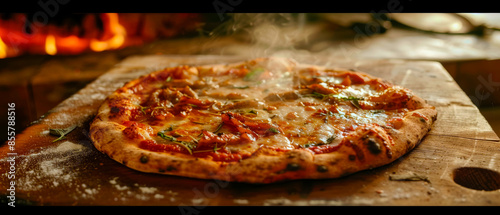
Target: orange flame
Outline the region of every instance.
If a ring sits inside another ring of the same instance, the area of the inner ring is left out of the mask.
[[[46,38],[45,49],[46,53],[50,55],[55,55],[57,53],[56,40],[54,36],[49,34]]]
[[[123,45],[126,35],[126,31],[124,27],[119,23],[118,14],[114,13],[108,13],[110,14],[105,14],[108,16],[109,20],[109,24],[110,30],[113,35],[110,39],[105,41],[101,41],[96,39],[92,39],[90,42],[90,48],[94,51],[98,52],[106,50],[115,49],[116,49]]]
[[[0,58],[6,58],[7,56],[7,47],[6,45],[0,37]]]

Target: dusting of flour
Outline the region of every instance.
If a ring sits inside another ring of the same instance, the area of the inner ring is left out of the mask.
[[[19,179],[19,189],[26,191],[35,191],[46,187],[43,186],[47,186],[56,187],[65,184],[70,184],[75,176],[75,171],[71,171],[68,164],[70,159],[87,150],[83,145],[78,144],[68,141],[64,141],[56,146],[47,148],[37,153],[21,156],[23,159],[19,165],[21,170],[28,170]],[[45,183],[48,181],[53,183]]]
[[[19,169],[25,171],[17,177],[18,189],[24,192],[32,193],[64,190],[68,197],[75,201],[84,200],[98,200],[101,194],[107,192],[111,192],[115,193],[113,201],[119,202],[132,201],[166,200],[171,202],[175,202],[178,193],[168,190],[160,190],[155,187],[146,186],[137,184],[129,184],[122,182],[119,177],[113,177],[109,180],[96,183],[95,179],[82,175],[85,170],[84,162],[89,162],[85,159],[92,156],[92,151],[89,144],[79,144],[69,141],[62,141],[38,152],[27,155],[20,156]]]

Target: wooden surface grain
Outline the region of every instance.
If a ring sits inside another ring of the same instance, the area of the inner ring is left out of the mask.
[[[386,166],[357,173],[340,179],[318,180],[300,180],[264,185],[235,183],[213,180],[202,180],[137,172],[117,163],[95,149],[88,137],[89,124],[101,103],[109,94],[129,80],[160,68],[182,64],[201,64],[236,62],[242,57],[224,56],[173,56],[155,55],[129,57],[53,109],[16,136],[15,148],[11,151],[6,143],[0,146],[0,175],[1,204],[7,204],[9,182],[14,181],[16,204],[53,205],[136,205],[209,206],[301,205],[500,205],[500,191],[497,183],[500,170],[500,140],[476,107],[441,65],[435,62],[421,61],[386,60],[340,61],[325,56],[298,60],[301,62],[360,70],[409,88],[438,109],[438,119],[430,132],[416,148],[405,156]],[[51,142],[56,138],[48,133],[51,128],[65,128],[72,125],[78,125],[63,141]],[[12,157],[9,153],[14,153],[15,180],[8,178]],[[468,175],[459,170],[465,167],[473,168]],[[481,190],[481,187],[491,187],[491,190]],[[194,211],[204,207],[193,207]]]

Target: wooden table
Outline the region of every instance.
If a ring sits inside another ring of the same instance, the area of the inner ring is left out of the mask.
[[[242,57],[222,56],[131,56],[63,102],[16,136],[13,151],[6,142],[0,148],[0,188],[2,205],[7,205],[12,188],[8,183],[15,182],[15,204],[54,205],[145,205],[202,206],[186,208],[198,212],[206,206],[305,205],[434,205],[500,205],[500,192],[498,182],[500,178],[500,140],[474,105],[439,63],[426,61],[380,60],[348,61],[337,61],[332,57],[312,57],[298,61],[336,67],[353,68],[378,76],[409,88],[427,100],[438,109],[438,119],[433,128],[418,147],[407,155],[386,166],[357,173],[340,179],[320,180],[302,180],[263,185],[257,185],[149,174],[132,170],[112,160],[95,149],[88,137],[89,124],[101,102],[113,91],[127,81],[159,68],[181,64],[201,64],[239,61]],[[56,137],[49,135],[49,128],[65,128],[72,125],[78,125],[64,140],[52,142]],[[477,174],[468,175],[456,170],[463,167],[473,167]],[[399,176],[408,179],[407,175],[417,175],[417,181],[393,180]],[[484,185],[490,185],[491,191],[479,190]],[[15,162],[9,162],[10,154],[15,152]],[[487,181],[474,181],[471,176],[476,176]],[[13,167],[15,172],[8,174]]]

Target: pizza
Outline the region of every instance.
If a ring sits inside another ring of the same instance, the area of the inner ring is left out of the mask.
[[[158,70],[128,82],[108,96],[98,110],[90,126],[90,136],[96,148],[118,162],[137,171],[185,177],[249,183],[271,183],[289,180],[337,178],[361,171],[386,165],[401,157],[416,147],[430,130],[437,116],[436,109],[410,90],[363,72],[300,63],[288,58],[264,57],[228,64],[202,65],[192,66],[184,65]]]

